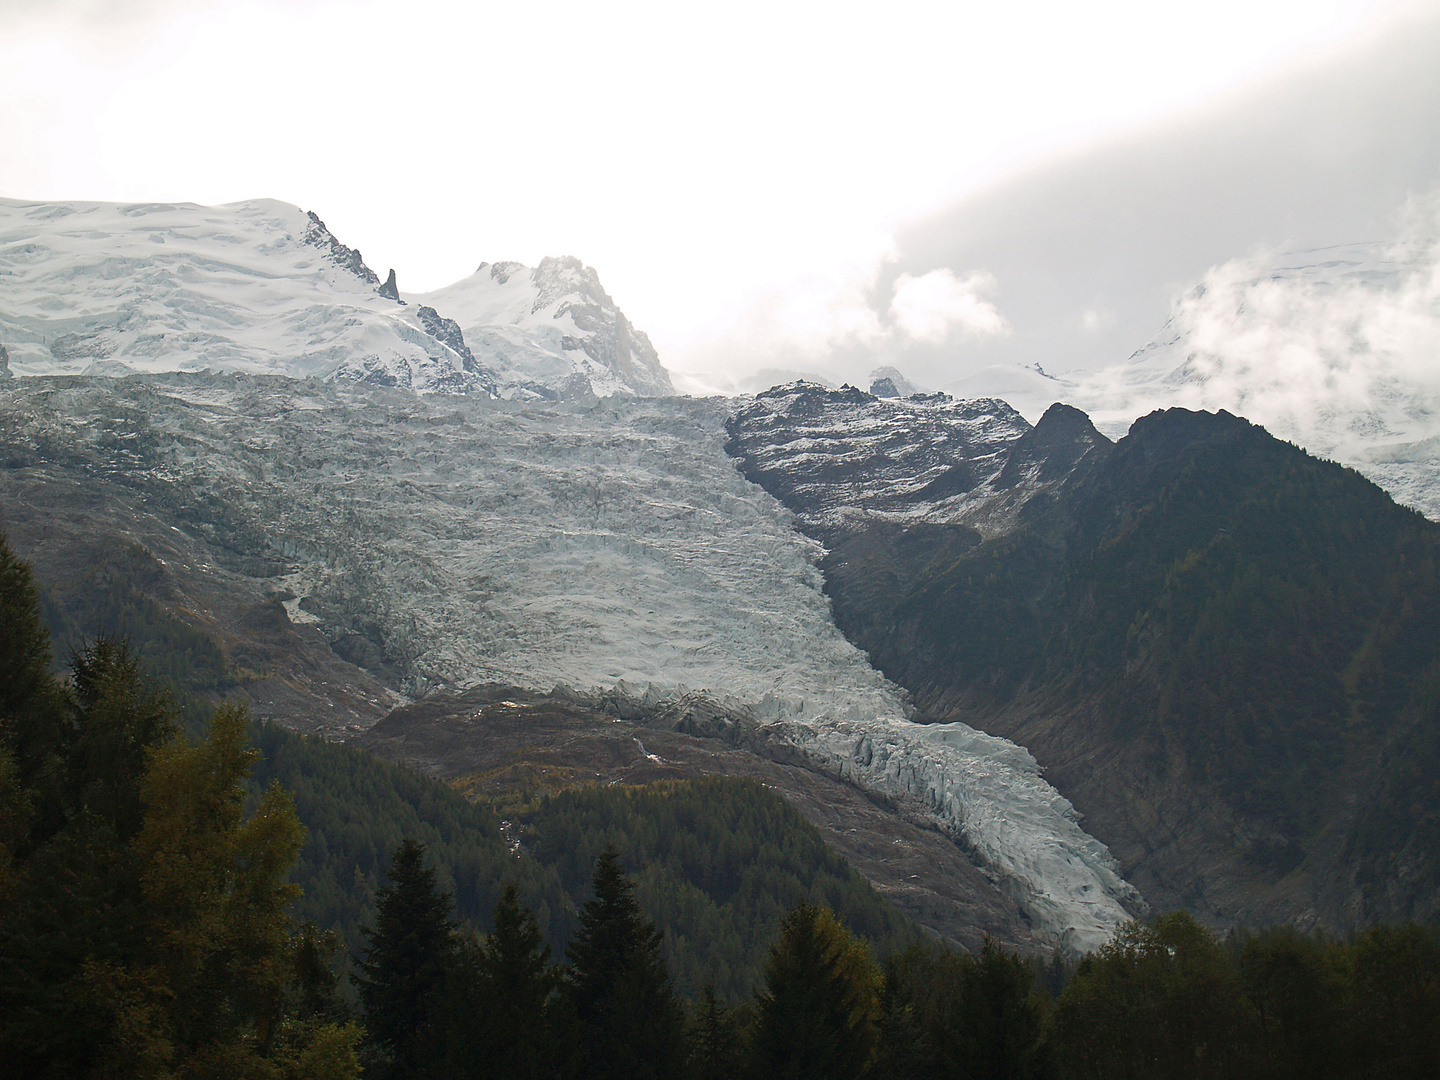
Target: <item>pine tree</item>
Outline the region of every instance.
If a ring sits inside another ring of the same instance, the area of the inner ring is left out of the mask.
[[[354,976],[365,1018],[368,1039],[387,1059],[382,1075],[399,1079],[439,1076],[448,1053],[444,992],[455,970],[459,940],[452,917],[452,897],[438,888],[434,869],[424,866],[425,848],[419,841],[407,837],[397,850],[388,873],[390,883],[376,893],[376,926],[364,931],[367,942],[357,962],[361,972]]]
[[[67,693],[48,672],[49,654],[32,577],[0,537],[0,1059],[10,1071],[34,1077],[106,1076],[159,1077],[218,1075],[335,1080],[356,1076],[356,1027],[323,1021],[292,1025],[288,988],[298,974],[288,909],[298,890],[286,880],[304,835],[288,796],[274,785],[247,819],[244,781],[254,755],[244,747],[248,716],[242,708],[225,705],[212,716],[207,738],[195,745],[179,736],[168,699],[149,687],[124,640],[102,638],[71,656],[72,685]]]
[[[27,855],[15,866],[14,887],[0,897],[0,1060],[30,1076],[123,1075],[128,1077],[219,1076],[328,1080],[356,1076],[356,1027],[340,1024],[290,1025],[287,990],[297,974],[288,908],[298,891],[286,879],[304,836],[287,795],[272,785],[247,819],[244,782],[253,754],[244,747],[248,716],[240,707],[224,706],[212,717],[208,737],[197,745],[179,737],[143,686],[123,644],[78,662],[72,740],[61,762],[58,806],[65,810],[58,832],[26,844]],[[93,750],[110,747],[110,759]]]
[[[662,934],[643,914],[634,898],[634,887],[620,868],[618,851],[611,845],[598,857],[593,880],[594,897],[582,907],[579,929],[566,950],[569,967],[564,993],[580,1031],[580,1075],[586,1080],[668,1080],[680,1074],[684,1066],[683,1011],[672,991],[666,965],[661,952]]]
[[[691,1033],[691,1073],[695,1080],[729,1080],[738,1074],[741,1061],[741,1046],[736,1019],[733,1011],[717,997],[713,983],[708,983],[703,987]]]

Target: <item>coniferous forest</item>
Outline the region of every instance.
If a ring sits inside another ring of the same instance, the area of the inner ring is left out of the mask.
[[[154,682],[144,649],[113,635],[81,642],[57,667],[37,588],[26,566],[0,543],[0,1055],[8,1074],[43,1077],[826,1077],[1434,1077],[1440,1070],[1440,938],[1431,926],[1373,927],[1344,940],[1279,928],[1217,937],[1181,911],[1131,925],[1072,969],[989,946],[974,956],[928,943],[822,843],[789,806],[754,783],[718,780],[631,789],[578,788],[499,809],[358,753],[249,722],[242,709],[221,704],[196,727]]]

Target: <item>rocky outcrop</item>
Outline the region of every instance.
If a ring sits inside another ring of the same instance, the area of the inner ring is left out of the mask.
[[[379,276],[365,264],[360,251],[349,247],[338,240],[314,211],[306,211],[310,225],[303,237],[304,242],[322,249],[330,261],[353,274],[363,282],[373,286],[380,286]]]
[[[377,293],[383,297],[403,304],[405,302],[400,299],[396,278],[396,271],[391,267],[387,280],[376,289]]]
[[[1001,527],[1015,502],[1034,492],[996,493],[993,485],[1007,462],[1010,447],[1030,431],[1030,425],[1004,402],[994,399],[955,401],[943,394],[904,400],[882,399],[848,385],[835,390],[803,381],[770,389],[741,404],[727,425],[730,451],[738,457],[742,472],[802,516],[806,530],[828,542],[861,521],[961,523],[987,532]]]
[[[873,380],[870,389],[870,393],[877,398],[897,398],[901,396],[892,379],[884,377]]]
[[[438,314],[434,308],[421,305],[417,307],[416,313],[425,329],[431,336],[452,350],[461,360],[464,371],[478,374],[483,370],[466,343],[459,324]]]

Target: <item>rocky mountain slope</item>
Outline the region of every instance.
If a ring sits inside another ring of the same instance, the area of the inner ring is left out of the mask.
[[[1316,460],[1234,416],[1174,410],[1145,417],[1114,445],[1071,407],[1053,406],[1033,430],[993,445],[977,445],[968,490],[936,502],[924,487],[891,484],[884,504],[866,495],[908,457],[941,468],[963,422],[941,439],[896,416],[935,414],[934,404],[868,400],[857,392],[791,386],[755,399],[732,419],[730,447],[747,473],[778,495],[828,547],[821,563],[837,622],[889,677],[911,690],[920,713],[937,720],[961,720],[1025,744],[1155,906],[1185,906],[1218,923],[1296,921],[1344,928],[1366,920],[1433,916],[1440,800],[1432,785],[1410,783],[1436,767],[1440,660],[1440,530],[1346,468]],[[889,422],[908,429],[919,443],[878,455],[870,431]],[[824,454],[786,453],[784,447],[824,447]]]

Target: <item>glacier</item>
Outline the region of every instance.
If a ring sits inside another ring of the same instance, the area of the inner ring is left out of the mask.
[[[816,562],[822,551],[775,499],[742,477],[725,451],[730,404],[722,400],[608,398],[582,404],[417,395],[398,388],[228,373],[174,374],[124,378],[20,378],[0,384],[6,439],[85,469],[103,468],[164,519],[276,568],[264,583],[292,615],[336,637],[362,626],[376,626],[411,695],[488,683],[676,706],[702,699],[768,753],[845,779],[907,816],[940,829],[962,846],[1023,909],[1040,935],[1072,955],[1098,947],[1144,903],[1024,748],[959,724],[923,725],[908,720],[906,700],[834,626]]]

